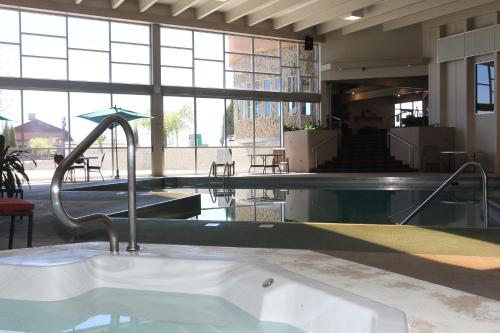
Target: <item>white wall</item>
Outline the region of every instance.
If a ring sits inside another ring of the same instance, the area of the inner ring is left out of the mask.
[[[498,140],[500,129],[498,113],[499,98],[496,94],[495,112],[490,114],[475,114],[474,110],[475,92],[475,63],[489,61],[495,61],[496,77],[500,74],[499,67],[499,47],[495,31],[500,31],[495,25],[499,23],[497,12],[500,8],[496,3],[496,7],[488,6],[483,12],[473,13],[463,12],[452,16],[423,24],[424,55],[429,58],[429,102],[430,124],[438,124],[442,126],[455,127],[455,150],[466,150],[471,153],[481,152],[477,159],[490,171],[500,172],[500,147]]]
[[[322,80],[333,80],[386,77],[393,77],[427,75],[427,67],[424,63],[423,54],[422,31],[421,25],[415,25],[398,30],[383,33],[381,25],[343,36],[339,30],[326,34],[324,44],[322,44],[321,57],[322,64],[332,64],[332,70],[322,72]],[[414,65],[408,68],[408,64]],[[367,69],[362,70],[363,66]]]

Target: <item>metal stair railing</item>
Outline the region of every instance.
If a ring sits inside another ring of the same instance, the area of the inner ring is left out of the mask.
[[[391,137],[407,145],[408,149],[408,163],[410,168],[413,168],[414,152],[416,146],[410,143],[396,134],[389,132],[387,132],[387,145],[390,151],[391,144],[390,143],[390,139]]]
[[[401,225],[405,225],[409,223],[415,216],[419,214],[421,210],[427,206],[433,198],[434,198],[438,195],[457,178],[462,174],[467,167],[472,166],[476,167],[479,171],[481,175],[482,181],[483,207],[483,216],[484,220],[485,228],[488,228],[489,224],[488,194],[488,177],[485,170],[480,163],[474,162],[468,162],[463,165],[454,173],[440,186],[411,213],[399,224]]]
[[[110,115],[100,122],[96,128],[59,164],[54,173],[51,184],[50,189],[51,200],[53,213],[64,225],[74,228],[97,222],[103,223],[108,234],[110,245],[110,251],[114,253],[119,253],[119,242],[117,230],[113,225],[112,221],[106,214],[93,214],[80,217],[73,217],[68,214],[65,209],[61,199],[61,188],[64,175],[74,162],[84,154],[87,150],[109,127],[112,123],[119,123],[125,132],[127,143],[128,193],[128,206],[129,242],[126,250],[130,252],[138,251],[141,247],[137,244],[136,235],[136,160],[135,155],[136,145],[133,132],[131,126],[125,118],[119,115]]]

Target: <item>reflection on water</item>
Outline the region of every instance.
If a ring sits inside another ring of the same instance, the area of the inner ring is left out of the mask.
[[[262,322],[220,297],[197,295],[104,288],[99,288],[77,297],[61,301],[23,301],[0,299],[0,332],[42,332],[46,333],[59,332],[105,332],[116,333],[120,332],[147,333],[210,333],[214,332],[225,333],[299,333],[303,332],[289,325],[269,322]]]
[[[395,224],[401,221],[433,192],[429,190],[390,190],[308,189],[260,189],[208,188],[189,189],[185,188],[177,190],[201,193],[202,207],[201,214],[190,219],[226,221],[277,222],[324,222],[380,224]],[[477,227],[482,226],[481,197],[480,189],[454,189],[445,191],[419,214],[411,223],[415,225],[439,225]]]

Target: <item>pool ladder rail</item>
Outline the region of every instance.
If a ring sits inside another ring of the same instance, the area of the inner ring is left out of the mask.
[[[209,171],[208,179],[209,183],[220,182],[224,185],[229,177],[231,176],[231,166],[227,161],[224,165],[224,169],[223,172],[222,177],[223,178],[219,179],[217,171],[218,164],[214,161],[213,163],[212,161],[211,167]]]
[[[79,145],[58,165],[54,173],[51,184],[50,189],[52,208],[54,215],[64,224],[69,227],[76,228],[89,224],[98,222],[103,223],[108,234],[110,245],[110,251],[115,254],[119,252],[119,242],[118,233],[110,217],[104,214],[93,214],[80,217],[73,217],[68,214],[65,209],[61,199],[61,192],[62,182],[65,174],[75,161],[80,158],[101,135],[114,123],[119,124],[124,130],[127,142],[127,159],[128,181],[128,206],[129,242],[126,251],[133,252],[140,250],[136,237],[136,149],[136,144],[132,128],[126,119],[119,115],[110,115],[101,121]]]
[[[480,163],[471,161],[464,164],[454,173],[441,185],[399,224],[402,225],[406,225],[417,215],[437,196],[443,191],[466,170],[469,166],[476,167],[481,175],[482,183],[483,205],[483,216],[484,220],[485,228],[488,228],[489,224],[488,191],[488,177],[486,172]]]

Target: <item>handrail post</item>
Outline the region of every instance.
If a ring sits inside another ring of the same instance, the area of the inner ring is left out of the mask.
[[[316,147],[315,150],[315,167],[317,170],[318,166],[318,147]]]
[[[420,211],[428,205],[430,201],[438,195],[460,175],[467,167],[472,166],[476,167],[479,171],[481,175],[482,184],[483,206],[483,211],[485,228],[489,227],[488,188],[488,178],[486,172],[482,166],[482,165],[476,162],[468,162],[464,164],[454,173],[442,184],[413,211],[399,224],[401,225],[405,225],[409,223]]]
[[[114,253],[119,253],[119,243],[118,234],[111,220],[107,215],[101,214],[92,214],[76,218],[69,215],[66,211],[63,205],[61,195],[62,182],[65,174],[74,162],[84,154],[87,150],[95,141],[100,136],[114,123],[118,123],[123,129],[127,138],[128,182],[129,238],[128,251],[137,251],[140,249],[137,243],[136,236],[136,166],[135,153],[136,145],[133,132],[131,126],[125,118],[116,114],[107,117],[98,124],[94,130],[85,138],[81,142],[57,167],[54,173],[51,184],[50,189],[52,208],[54,215],[64,224],[69,227],[80,227],[85,224],[96,222],[101,222],[105,225],[108,235],[110,243],[110,251]]]

